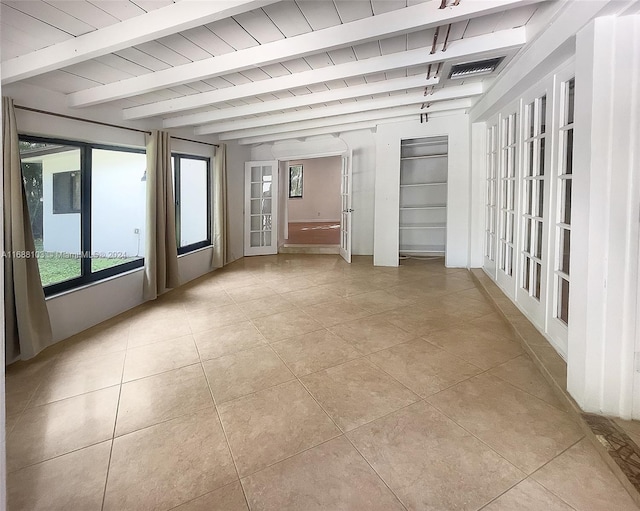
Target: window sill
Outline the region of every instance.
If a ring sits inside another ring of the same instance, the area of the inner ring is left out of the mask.
[[[83,290],[120,278],[133,274],[137,272],[144,271],[144,266],[140,266],[142,267],[132,269],[125,272],[120,273],[92,282],[80,285],[80,286],[65,290],[52,295],[46,296],[44,301],[48,301],[54,299],[77,292]]]

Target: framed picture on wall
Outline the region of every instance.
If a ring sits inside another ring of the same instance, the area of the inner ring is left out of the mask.
[[[303,194],[303,165],[290,165],[289,168],[289,198],[302,198]]]

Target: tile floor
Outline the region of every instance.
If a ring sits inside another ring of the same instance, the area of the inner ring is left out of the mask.
[[[622,511],[638,509],[565,410],[465,270],[444,269],[441,261],[410,261],[399,268],[373,268],[370,258],[356,258],[350,266],[335,256],[278,256],[247,258],[51,348],[31,362],[11,365],[7,370],[8,510],[106,510],[257,511],[530,510]]]

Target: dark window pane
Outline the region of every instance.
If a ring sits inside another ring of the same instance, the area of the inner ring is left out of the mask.
[[[208,175],[208,162],[204,160],[187,158],[180,158],[180,238],[179,242],[181,247],[208,240],[210,236],[208,232]],[[271,190],[271,183],[262,183],[262,197],[270,196]]]
[[[534,297],[539,300],[541,295],[541,265],[536,263],[534,267]]]
[[[81,276],[81,220],[82,190],[80,166],[80,148],[50,143],[19,140],[21,162],[27,202],[38,260],[40,274],[43,286],[59,283]]]
[[[570,124],[574,122],[574,112],[575,90],[575,79],[571,79],[567,84],[566,89],[566,115],[565,124]]]
[[[515,147],[509,149],[510,153],[509,178],[510,177],[515,177],[516,165],[516,151]]]
[[[523,288],[528,291],[530,290],[530,266],[531,262],[529,258],[525,256],[524,260],[523,275]]]
[[[531,251],[531,219],[526,218],[525,221],[524,244],[524,251],[528,253],[532,252]]]
[[[558,305],[557,314],[558,318],[566,324],[568,324],[569,291],[569,282],[564,279],[560,278],[558,284]]]
[[[102,149],[93,149],[91,155],[92,164],[91,237],[91,271],[95,272],[144,257],[145,246],[146,200],[146,154]],[[114,204],[114,197],[118,197],[117,206]]]
[[[534,145],[533,141],[531,141],[527,143],[527,174],[529,176],[533,176],[534,174]]]
[[[541,138],[539,144],[540,144],[539,149],[538,171],[538,175],[543,176],[544,176],[545,172],[545,138]]]
[[[540,180],[538,182],[538,207],[536,216],[541,217],[543,217],[544,197],[544,181]]]
[[[560,270],[568,275],[569,275],[570,261],[570,231],[565,229],[561,229],[560,238],[561,236],[560,243],[561,254],[560,261]]]
[[[564,139],[565,163],[564,174],[572,174],[573,156],[573,129],[565,131]]]
[[[538,259],[542,259],[542,247],[543,237],[542,233],[543,229],[543,223],[541,222],[536,222],[537,229],[536,236],[536,248],[535,255]]]
[[[540,110],[539,111],[539,133],[544,134],[546,130],[546,94],[541,99],[539,105]]]
[[[53,214],[61,214],[80,213],[81,203],[81,172],[78,170],[74,171],[60,172],[53,173]]]
[[[534,135],[535,118],[534,117],[534,104],[533,102],[527,105],[527,109],[528,127],[528,138],[533,137]]]
[[[563,214],[562,221],[567,224],[571,225],[571,201],[572,179],[564,179],[563,182],[563,189],[564,187],[563,195],[564,195],[563,199],[564,203],[563,206]]]

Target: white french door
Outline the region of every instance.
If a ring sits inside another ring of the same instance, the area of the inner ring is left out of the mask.
[[[352,249],[352,215],[353,211],[352,206],[352,171],[351,154],[342,157],[341,182],[341,213],[340,236],[340,254],[347,262],[351,263]]]
[[[245,163],[245,171],[244,252],[245,256],[278,254],[278,161],[252,161]]]
[[[515,298],[515,279],[517,251],[516,210],[518,188],[517,187],[518,163],[518,139],[519,135],[518,124],[518,113],[513,111],[509,114],[503,115],[500,120],[499,145],[499,195],[497,212],[498,216],[498,237],[497,242],[498,248],[496,256],[498,267],[496,275],[497,281],[510,298]]]
[[[552,121],[552,116],[548,114],[547,92],[535,96],[524,103],[523,164],[521,178],[522,193],[521,218],[522,234],[520,248],[520,269],[517,301],[538,326],[546,330],[545,319],[545,307],[547,291],[548,241],[549,224],[548,220],[549,202],[548,170],[550,166],[550,144],[547,144],[551,128],[548,121]]]

